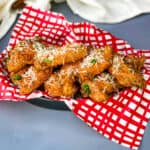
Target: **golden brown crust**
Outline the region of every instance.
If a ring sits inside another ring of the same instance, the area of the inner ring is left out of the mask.
[[[141,70],[144,64],[145,60],[145,56],[137,57],[133,55],[127,55],[129,56],[125,56],[124,59],[125,63],[131,68],[132,68],[137,72],[141,72]]]
[[[47,81],[45,83],[45,89],[49,94],[49,95],[57,97],[62,96],[69,97],[73,97],[75,94],[77,90],[77,88],[75,84],[74,85],[75,81],[76,71],[75,72],[76,66],[76,64],[67,64],[69,65],[64,65],[61,69],[61,70],[51,75]]]
[[[69,63],[73,63],[77,61],[82,59],[83,58],[87,55],[87,47],[81,44],[73,43],[75,44],[68,44],[62,47],[55,47],[50,50],[49,51],[49,52],[46,51],[41,54],[40,54],[39,58],[36,59],[34,63],[34,66],[39,70],[43,70],[47,68],[54,67],[61,65],[64,65]]]
[[[107,100],[108,98],[107,94],[106,94],[100,90],[97,84],[94,84],[96,83],[89,80],[84,81],[81,85],[81,92],[84,98],[85,97],[89,97],[93,100],[97,102],[101,102]]]
[[[23,68],[28,64],[33,64],[35,54],[35,50],[34,52],[31,42],[32,41],[26,40],[19,42],[14,48],[9,51],[9,57],[6,63],[7,67],[9,72],[16,72]]]
[[[11,73],[11,80],[19,87],[21,95],[22,94],[28,94],[32,92],[43,84],[43,82],[47,80],[51,73],[51,70],[49,69],[42,71],[37,71],[37,69],[33,66],[29,66],[31,67],[27,67],[22,70],[18,71],[20,72],[15,73]]]
[[[55,97],[75,97],[78,90],[83,97],[89,97],[93,100],[97,102],[105,101],[115,92],[122,88],[126,87],[130,87],[137,86],[135,87],[145,88],[145,81],[141,72],[144,64],[145,58],[144,56],[138,57],[131,55],[124,57],[116,53],[114,53],[112,47],[108,46],[103,47],[99,48],[90,47],[90,48],[81,44],[74,43],[65,45],[66,46],[61,47],[50,45],[44,42],[39,38],[28,40],[24,40],[18,43],[15,47],[10,50],[9,54],[9,58],[6,63],[12,82],[18,86],[21,94],[29,94],[33,91],[39,87],[44,84],[44,87],[48,94]],[[55,71],[55,67],[60,66],[61,64],[61,69]]]
[[[129,87],[136,86],[140,88],[144,88],[145,86],[145,81],[142,74],[140,72],[136,72],[139,71],[139,68],[134,65],[134,67],[128,66],[128,64],[126,64],[121,56],[117,54],[118,55],[115,55],[113,59],[113,63],[111,68],[110,71],[115,78],[116,78],[118,83],[123,87]],[[143,58],[141,58],[142,60],[142,65],[143,63]],[[138,61],[136,57],[135,59],[137,61]],[[140,59],[139,57],[139,61],[141,61]],[[140,67],[141,69],[141,66]]]
[[[99,102],[107,100],[114,91],[115,93],[118,89],[118,85],[116,81],[112,76],[111,74],[107,73],[102,73],[102,74],[97,76],[92,80],[84,80],[86,81],[82,82],[81,87],[81,92],[84,96],[88,97],[88,96],[95,101]]]
[[[91,53],[86,57],[81,62],[79,65],[79,70],[78,68],[79,72],[78,70],[79,77],[81,81],[81,82],[88,79],[92,79],[95,75],[97,75],[101,73],[109,67],[110,67],[112,58],[112,52],[113,52],[111,47],[106,46],[106,47],[101,48],[97,48],[91,49]]]

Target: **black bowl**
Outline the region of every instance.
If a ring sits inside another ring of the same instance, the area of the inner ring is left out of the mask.
[[[69,109],[63,101],[59,101],[53,100],[43,97],[39,98],[33,99],[26,101],[34,105],[49,109],[61,110],[65,111],[69,111]]]

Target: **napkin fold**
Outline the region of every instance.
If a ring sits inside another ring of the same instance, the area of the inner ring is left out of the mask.
[[[17,12],[16,11],[14,12],[9,11],[11,10],[11,8],[12,4],[16,1],[14,0],[1,0],[0,3],[0,23],[1,21],[0,26],[0,39],[5,35],[8,30],[14,22],[15,21],[17,16]]]
[[[0,39],[5,35],[15,21],[17,17],[17,14],[22,10],[15,9],[17,10],[12,10],[11,8],[14,3],[18,1],[18,2],[20,1],[20,3],[24,1],[23,0],[0,0],[0,23],[1,21],[0,26]],[[52,0],[24,0],[25,5],[31,6],[35,8],[40,8],[42,10],[50,10],[51,8],[51,3],[50,3]],[[63,2],[65,0],[54,0],[57,3]]]
[[[75,14],[77,14],[82,17],[90,21],[104,23],[118,23],[127,20],[143,13],[149,13],[150,11],[150,1],[148,0],[67,0],[67,2],[69,6]]]

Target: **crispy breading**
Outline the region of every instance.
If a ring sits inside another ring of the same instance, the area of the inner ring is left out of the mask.
[[[118,83],[117,82],[114,78],[110,73],[101,73],[101,74],[96,76],[93,80],[93,82],[97,85],[100,90],[107,94],[109,94],[117,91],[119,87]]]
[[[123,87],[131,87],[135,86],[140,88],[144,88],[145,86],[145,81],[142,74],[134,70],[135,69],[130,67],[124,62],[123,57],[119,56],[121,55],[116,54],[113,59],[113,63],[111,69],[110,67],[110,71],[119,84]]]
[[[128,55],[124,57],[124,62],[131,68],[132,68],[137,72],[141,72],[143,66],[145,61],[145,56],[137,57],[133,55]]]
[[[112,53],[113,51],[111,47],[109,46],[105,46],[107,47],[99,48],[94,48],[94,49],[92,48],[88,56],[83,59],[79,64],[78,71],[79,77],[81,81],[81,82],[85,80],[91,79],[96,75],[100,74],[101,73],[109,67],[110,67],[112,59]]]
[[[9,58],[8,58],[6,63],[8,71],[11,72],[16,72],[23,68],[28,64],[33,64],[35,53],[35,51],[33,49],[32,44],[30,40],[22,40],[24,41],[20,41],[14,48],[9,51]]]
[[[59,96],[72,97],[74,96],[77,90],[77,88],[75,84],[74,85],[76,72],[75,70],[76,68],[76,64],[66,64],[68,65],[64,65],[61,69],[61,70],[51,75],[49,78],[45,83],[45,90],[47,91],[49,95],[57,97]]]
[[[80,60],[85,57],[88,53],[87,51],[88,51],[87,47],[81,44],[73,43],[75,44],[68,44],[62,47],[54,47],[49,50],[46,50],[41,53],[40,51],[39,56],[36,60],[35,59],[34,65],[37,69],[42,70],[43,70],[50,67],[55,67],[60,65],[64,65],[68,63],[73,63],[79,60]]]
[[[6,63],[8,71],[11,72],[17,72],[23,68],[27,65],[29,65],[33,64],[38,54],[39,50],[39,45],[42,49],[42,51],[43,51],[48,48],[51,47],[55,47],[50,45],[45,42],[41,41],[42,40],[38,37],[34,37],[36,38],[23,40],[18,43],[9,51],[8,58]]]
[[[33,39],[20,41],[18,44],[9,51],[9,57],[6,63],[12,82],[18,86],[21,94],[29,94],[35,90],[39,87],[44,84],[45,91],[50,95],[56,97],[74,97],[78,94],[84,97],[88,97],[97,102],[101,102],[107,100],[114,92],[118,91],[122,88],[126,87],[130,87],[137,86],[135,87],[145,88],[145,81],[142,74],[142,68],[144,64],[145,58],[144,56],[139,57],[132,55],[122,56],[114,52],[111,46],[107,46],[99,48],[91,47],[90,48],[82,44],[76,43],[67,44],[61,47],[59,46],[51,45],[42,41],[42,39],[38,38]]]
[[[21,94],[29,94],[39,87],[47,80],[51,73],[51,69],[48,69],[43,71],[39,71],[33,66],[29,66],[31,67],[27,67],[23,69],[16,73],[11,73],[10,78],[11,76],[11,79],[19,88]]]
[[[81,87],[81,92],[85,97],[89,97],[95,101],[99,102],[107,100],[114,91],[115,93],[118,89],[118,85],[116,81],[112,76],[111,74],[107,73],[102,73],[102,74],[97,76],[92,80],[84,80],[86,81],[82,82]]]
[[[100,90],[97,84],[94,84],[96,83],[89,80],[85,80],[81,85],[81,92],[84,98],[85,97],[89,97],[93,100],[97,102],[101,102],[107,100],[108,98],[107,94],[106,94]]]

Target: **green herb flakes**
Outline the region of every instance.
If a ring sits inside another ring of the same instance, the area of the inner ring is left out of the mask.
[[[87,83],[84,83],[82,86],[83,92],[88,95],[91,93],[89,86]]]
[[[52,63],[52,60],[48,59],[49,58],[44,58],[43,61],[45,63]]]
[[[93,58],[91,61],[92,64],[96,64],[97,63],[97,59]]]
[[[16,80],[21,80],[22,79],[21,75],[17,74],[16,74],[13,79]]]

